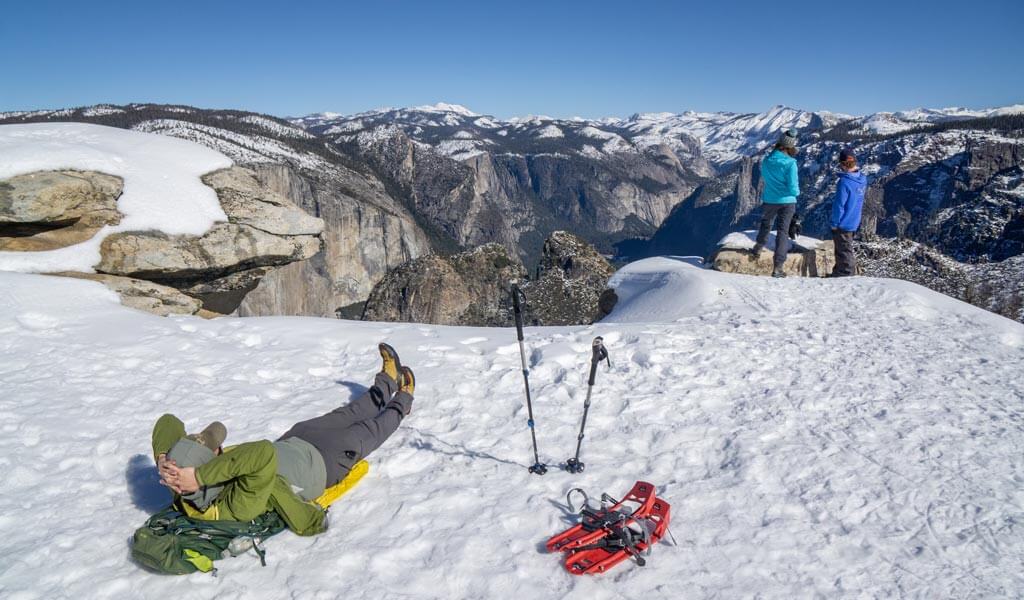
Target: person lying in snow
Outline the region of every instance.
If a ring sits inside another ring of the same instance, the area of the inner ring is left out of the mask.
[[[154,426],[152,438],[153,451],[162,484],[175,491],[174,504],[186,515],[197,519],[248,521],[270,510],[276,511],[292,531],[300,535],[315,535],[326,530],[325,510],[314,502],[325,490],[341,481],[355,465],[383,443],[411,411],[415,381],[412,370],[401,365],[398,355],[391,346],[381,343],[379,349],[383,363],[372,387],[351,403],[319,417],[297,423],[275,442],[264,440],[245,443],[223,450],[222,445],[226,437],[226,428],[219,422],[212,423],[199,434],[187,435],[182,421],[170,413],[161,416]]]

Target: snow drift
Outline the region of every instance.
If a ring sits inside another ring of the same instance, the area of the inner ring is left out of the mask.
[[[665,256],[628,265],[614,277],[622,301],[607,322],[592,327],[528,328],[527,337],[541,457],[552,465],[572,455],[582,406],[592,337],[603,335],[613,363],[597,375],[580,477],[554,470],[542,478],[527,474],[530,448],[514,330],[352,322],[306,318],[160,318],[121,307],[112,293],[90,282],[0,272],[0,463],[6,484],[0,498],[0,536],[4,540],[0,590],[8,598],[194,597],[645,598],[869,596],[883,597],[1016,596],[1024,592],[1020,448],[1024,446],[1024,326],[905,282],[861,278],[776,280],[710,272]],[[149,451],[150,426],[161,413],[174,411],[194,430],[217,418],[227,423],[230,443],[279,435],[296,421],[332,409],[361,391],[379,366],[374,344],[386,338],[419,375],[415,406],[399,432],[371,457],[371,473],[331,511],[329,532],[312,539],[284,533],[268,542],[268,567],[251,556],[222,561],[219,576],[157,577],[128,561],[127,538],[169,496],[158,484]],[[626,564],[601,577],[572,577],[542,547],[548,536],[568,526],[564,495],[572,487],[621,495],[637,478],[652,481],[672,507],[671,530],[679,545],[658,544],[646,568]]]

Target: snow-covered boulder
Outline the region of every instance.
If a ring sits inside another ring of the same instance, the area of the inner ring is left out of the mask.
[[[117,224],[121,219],[121,214],[117,209],[117,200],[122,191],[123,183],[120,178],[95,171],[41,171],[0,179],[0,251],[45,251],[80,243],[96,235],[103,226]]]
[[[280,265],[309,258],[319,251],[323,221],[308,215],[280,195],[260,187],[250,171],[236,167],[205,176],[204,181],[216,190],[228,219],[227,223],[218,223],[202,236],[173,236],[157,231],[127,232],[110,235],[101,246],[102,261],[97,265],[98,272],[160,280],[203,279],[218,278],[234,272],[260,267]]]
[[[320,251],[324,221],[309,215],[285,196],[260,183],[252,171],[234,166],[225,155],[190,142],[150,134],[85,124],[51,123],[0,127],[0,270],[88,275],[120,293],[126,304],[160,314],[195,313],[202,307],[230,314],[269,269],[310,258]]]
[[[756,231],[750,230],[729,234],[719,241],[717,248],[709,261],[710,266],[717,271],[755,275],[771,275],[774,267],[773,261],[776,239],[775,232],[771,233],[764,247],[756,258],[751,252],[756,241]],[[823,277],[831,273],[835,263],[834,243],[830,240],[824,241],[804,236],[798,236],[795,240],[791,240],[783,270],[789,276]]]

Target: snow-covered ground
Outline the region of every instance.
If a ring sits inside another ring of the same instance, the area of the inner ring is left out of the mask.
[[[105,227],[93,238],[79,244],[47,252],[0,252],[0,270],[26,272],[47,272],[69,270],[89,272],[100,259],[100,245],[107,236],[118,231],[156,230],[172,235],[184,234],[203,235],[215,222],[227,220],[214,190],[201,182],[200,177],[209,172],[231,166],[231,160],[219,152],[195,143],[166,136],[82,123],[38,123],[0,126],[0,179],[37,171],[62,169],[91,170],[118,176],[123,179],[123,191],[117,202],[118,209],[124,216],[118,225]]]
[[[556,464],[572,454],[582,408],[591,339],[604,335],[613,365],[599,369],[583,452],[587,472],[575,477],[554,469],[542,478],[527,473],[530,449],[515,330],[352,322],[306,318],[161,318],[120,307],[114,294],[91,282],[0,272],[0,469],[4,474],[0,503],[0,596],[7,598],[604,598],[1019,597],[1023,594],[1024,518],[1024,377],[1024,326],[909,283],[869,278],[777,280],[709,272],[669,257],[629,264],[614,277],[621,303],[608,321],[592,327],[528,328],[527,341],[541,458]],[[194,430],[217,418],[228,424],[228,443],[275,436],[297,421],[331,409],[362,391],[379,365],[375,343],[390,341],[419,376],[414,411],[395,436],[371,457],[371,473],[331,510],[331,530],[313,539],[283,533],[268,542],[268,567],[251,556],[221,561],[218,576],[160,577],[143,572],[128,560],[127,538],[169,496],[157,483],[149,447],[150,426],[162,412],[175,412]],[[645,568],[627,563],[600,577],[574,577],[561,570],[560,557],[542,552],[545,539],[570,525],[563,497],[572,486],[619,496],[638,478],[653,482],[672,508],[675,545],[659,543]]]

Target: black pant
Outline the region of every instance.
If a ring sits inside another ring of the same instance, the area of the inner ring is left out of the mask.
[[[326,484],[329,488],[341,481],[355,464],[380,446],[398,427],[413,397],[406,392],[396,392],[398,385],[388,374],[378,373],[373,386],[355,400],[324,415],[297,423],[279,439],[298,437],[316,447],[324,458],[327,474]]]
[[[762,207],[762,216],[756,240],[758,250],[765,245],[773,222],[778,218],[776,233],[777,237],[774,255],[774,269],[779,270],[785,262],[788,253],[789,239],[789,228],[796,211],[796,203],[784,204],[772,204],[764,203]]]
[[[857,266],[855,253],[853,247],[853,238],[854,232],[837,229],[832,229],[832,236],[834,241],[836,262],[831,277],[848,276],[855,275]]]

